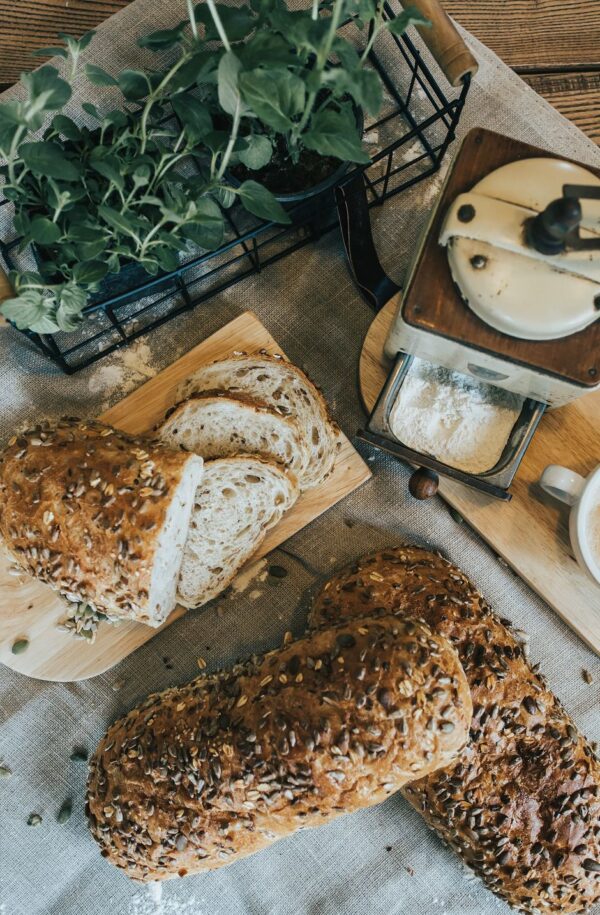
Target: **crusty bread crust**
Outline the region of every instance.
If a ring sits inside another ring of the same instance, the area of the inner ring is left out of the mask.
[[[98,422],[67,418],[54,425],[42,425],[13,437],[0,457],[0,533],[19,566],[74,600],[87,601],[113,616],[149,622],[148,601],[158,536],[170,505],[171,495],[180,482],[188,462],[201,459],[129,435]]]
[[[220,867],[254,852],[303,827],[320,825],[340,814],[378,803],[415,775],[430,772],[454,758],[466,740],[472,709],[464,674],[452,647],[422,624],[385,617],[375,617],[321,630],[223,674],[199,678],[189,685],[155,695],[112,726],[92,757],[88,785],[89,824],[104,856],[139,881],[158,880]]]
[[[474,713],[469,743],[454,764],[404,788],[407,799],[497,894],[525,912],[580,912],[600,899],[600,765],[591,748],[539,674],[530,667],[507,619],[500,621],[464,574],[440,555],[418,547],[401,546],[366,557],[329,580],[316,599],[310,621],[313,626],[372,614],[373,608],[421,619],[454,644],[464,667],[472,693]]]

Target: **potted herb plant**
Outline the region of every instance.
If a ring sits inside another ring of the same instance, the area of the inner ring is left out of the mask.
[[[411,21],[423,21],[409,10],[394,20],[384,21],[382,0],[315,0],[308,11],[290,11],[282,0],[255,0],[234,8],[208,0],[195,7],[187,0],[188,16],[172,28],[147,35],[138,44],[155,52],[172,51],[170,65],[155,70],[127,69],[114,75],[93,64],[85,67],[90,83],[114,89],[121,102],[105,114],[89,101],[81,105],[92,125],[82,127],[67,112],[72,93],[71,84],[93,32],[78,40],[63,35],[64,46],[39,51],[63,57],[65,73],[47,65],[23,77],[26,96],[0,105],[0,150],[4,197],[14,205],[14,225],[23,247],[34,246],[38,268],[10,274],[16,296],[4,302],[0,311],[19,328],[43,334],[75,330],[83,319],[88,301],[109,278],[125,278],[134,268],[151,277],[176,270],[190,243],[210,252],[223,242],[226,208],[236,203],[261,219],[285,223],[291,220],[279,200],[312,195],[333,184],[350,163],[369,162],[361,144],[362,110],[375,114],[382,100],[379,78],[365,66],[371,46],[383,28],[400,34]],[[361,54],[338,29],[350,17],[369,32]]]

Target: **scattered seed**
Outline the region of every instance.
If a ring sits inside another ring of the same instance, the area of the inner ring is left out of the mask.
[[[57,815],[57,821],[59,824],[63,824],[67,822],[70,818],[72,813],[72,801],[68,797],[63,803]]]
[[[202,670],[206,669],[207,665],[206,661],[203,657],[199,657],[197,660],[197,664],[200,669]]]
[[[282,566],[273,564],[268,567],[268,574],[275,578],[284,578],[288,575],[288,571]]]
[[[42,822],[42,818],[39,814],[35,813],[31,813],[27,820],[27,825],[32,826],[39,826]]]
[[[11,769],[5,766],[0,766],[0,778],[10,778],[13,774]]]
[[[17,655],[22,653],[28,648],[29,642],[28,638],[23,638],[15,641],[12,646],[11,650],[13,654]]]
[[[70,760],[76,762],[87,762],[88,756],[88,752],[83,748],[75,748],[70,756]]]
[[[126,682],[124,679],[120,679],[115,681],[112,685],[112,690],[116,692],[122,689],[124,686]]]
[[[585,682],[589,685],[593,684],[594,680],[593,676],[588,670],[584,668],[582,671],[582,676]]]

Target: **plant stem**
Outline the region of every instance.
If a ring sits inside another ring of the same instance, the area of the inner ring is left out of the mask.
[[[317,21],[318,17],[319,4],[319,0],[313,0],[312,4],[311,17],[312,21]]]
[[[231,52],[231,45],[225,31],[214,1],[215,0],[206,0],[207,5],[220,38],[227,52]]]
[[[193,0],[186,0],[188,13],[191,29],[193,36],[196,41],[198,40],[198,31],[194,13]]]
[[[222,179],[232,154],[235,143],[237,139],[240,121],[241,105],[240,97],[238,96],[233,120],[231,134],[220,164],[216,177],[216,181],[218,182]]]
[[[17,148],[27,128],[22,125],[17,128],[13,137],[9,151],[7,165],[8,163],[9,176],[11,184],[17,184],[15,169],[15,161],[17,157]]]
[[[147,124],[151,109],[155,101],[159,98],[162,91],[168,84],[174,75],[189,58],[190,54],[183,54],[172,68],[168,71],[156,89],[151,92],[148,96],[144,107],[141,120],[140,129],[142,140],[140,154],[144,154],[146,148],[148,136],[147,135]]]
[[[330,19],[330,26],[325,41],[317,53],[314,71],[319,77],[318,83],[321,84],[321,76],[327,64],[340,21],[345,0],[335,0]],[[303,114],[299,122],[293,129],[290,137],[289,144],[292,150],[296,149],[300,137],[307,125],[312,114],[317,96],[317,89],[309,93]]]
[[[377,7],[376,14],[373,24],[373,28],[372,33],[364,50],[361,56],[360,61],[361,66],[366,62],[375,41],[383,25],[383,12],[384,0],[379,0]]]

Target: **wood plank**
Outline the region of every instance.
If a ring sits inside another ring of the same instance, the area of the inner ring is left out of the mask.
[[[495,0],[442,0],[446,11],[480,40],[492,49],[510,66],[518,70],[596,69],[600,67],[600,14],[598,0],[504,0],[500,3]]]
[[[179,606],[161,627],[155,629],[139,623],[101,624],[94,645],[85,644],[56,628],[56,623],[66,615],[66,604],[49,587],[25,574],[13,574],[13,565],[5,553],[0,552],[0,661],[15,670],[38,679],[66,682],[95,676],[112,667],[186,612]],[[281,349],[253,312],[245,312],[185,355],[101,416],[101,420],[134,434],[142,434],[152,429],[174,402],[176,389],[180,383],[202,364],[229,356],[234,351],[282,353]],[[270,532],[251,561],[255,561],[274,549],[369,479],[372,473],[346,437],[342,435],[342,445],[331,474],[324,483],[305,493]],[[21,654],[13,655],[10,648],[16,640],[23,637],[29,639],[29,647]]]
[[[587,72],[578,73],[559,73],[525,74],[522,76],[528,84],[591,138],[600,145],[600,72]]]
[[[600,655],[600,586],[587,577],[573,557],[568,534],[568,508],[546,496],[539,487],[538,481],[544,468],[551,463],[564,464],[585,476],[596,468],[600,451],[600,391],[544,415],[511,486],[512,502],[503,503],[449,479],[440,478],[439,492],[516,572],[533,588],[590,647]],[[359,373],[361,393],[366,410],[370,412],[390,370],[382,364],[383,347],[395,310],[395,301],[391,300],[376,317],[366,338],[361,356]]]

